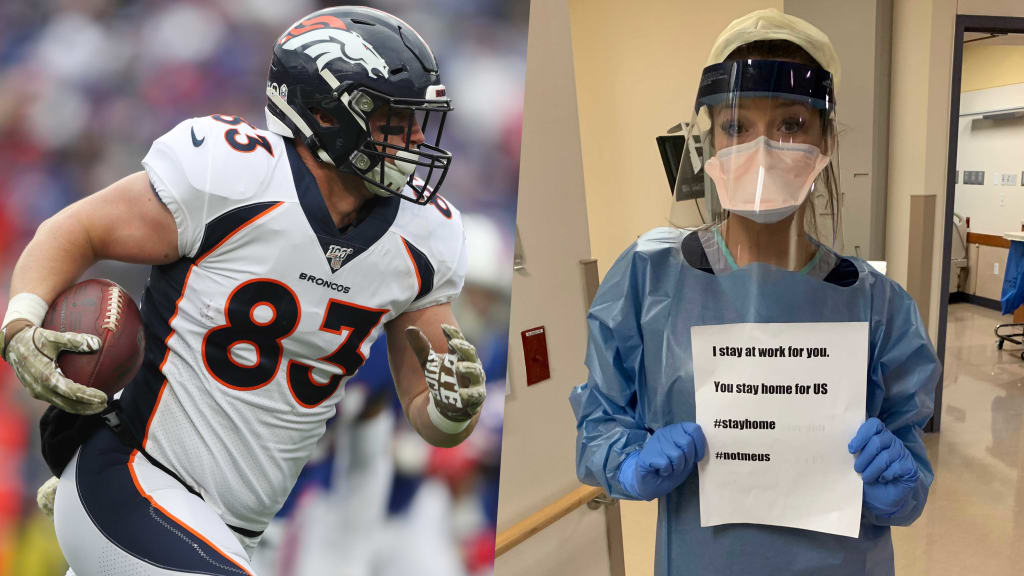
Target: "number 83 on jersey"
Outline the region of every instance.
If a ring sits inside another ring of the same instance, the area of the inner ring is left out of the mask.
[[[290,287],[278,281],[264,278],[247,281],[234,289],[225,303],[225,324],[211,329],[205,334],[202,344],[203,361],[207,373],[222,385],[232,389],[245,391],[258,389],[274,381],[284,359],[283,341],[292,335],[298,327],[302,312],[298,297]],[[306,408],[314,408],[334,394],[344,377],[353,375],[366,360],[360,348],[389,310],[372,308],[330,298],[319,330],[341,337],[335,351],[317,360],[339,367],[341,374],[332,374],[327,382],[314,379],[312,366],[289,358],[285,368],[287,384],[292,396],[298,404]],[[246,346],[251,353],[247,361],[240,360]]]

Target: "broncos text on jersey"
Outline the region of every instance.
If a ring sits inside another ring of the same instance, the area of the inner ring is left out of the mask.
[[[402,313],[452,301],[461,292],[466,266],[465,241],[459,212],[442,198],[422,207],[395,197],[374,197],[368,217],[342,234],[335,227],[317,185],[290,139],[256,128],[237,117],[216,115],[185,121],[154,142],[143,163],[155,191],[177,221],[180,261],[153,268],[142,306],[146,335],[146,356],[141,372],[121,396],[126,419],[150,454],[194,487],[229,525],[261,531],[283,503],[341,397],[345,381],[356,372],[385,324]]]

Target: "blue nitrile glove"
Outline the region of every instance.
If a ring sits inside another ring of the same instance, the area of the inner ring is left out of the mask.
[[[618,474],[619,482],[626,491],[637,498],[649,500],[663,496],[684,482],[692,471],[696,463],[705,457],[706,440],[699,425],[692,422],[683,422],[666,426],[655,431],[640,450],[634,451],[623,461]]]
[[[890,516],[900,511],[907,502],[920,476],[918,467],[910,452],[899,438],[892,434],[879,419],[872,417],[863,423],[848,447],[850,454],[857,454],[854,465],[855,471],[861,474],[864,484],[863,498],[865,506],[876,515]]]

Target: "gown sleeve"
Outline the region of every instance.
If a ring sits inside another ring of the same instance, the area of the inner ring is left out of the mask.
[[[883,305],[875,309],[876,317],[872,318],[872,338],[867,415],[879,418],[893,434],[897,436],[911,453],[920,471],[919,479],[903,508],[890,515],[877,515],[865,509],[863,514],[873,524],[887,526],[907,526],[917,519],[923,511],[934,475],[923,441],[923,428],[933,414],[935,389],[941,373],[941,366],[926,331],[914,301],[897,283],[885,279],[889,289]]]
[[[642,335],[640,325],[643,289],[642,281],[647,261],[634,245],[620,256],[604,278],[588,315],[588,342],[586,359],[589,375],[587,382],[574,388],[569,397],[577,420],[577,449],[576,453],[577,475],[581,482],[602,487],[613,498],[636,499],[618,481],[618,472],[627,456],[642,447],[650,435],[639,414],[637,388],[644,375]]]

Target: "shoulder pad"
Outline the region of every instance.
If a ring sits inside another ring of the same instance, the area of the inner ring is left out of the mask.
[[[178,229],[179,255],[192,256],[199,247],[207,224],[219,215],[245,204],[255,202],[273,192],[268,187],[280,157],[285,154],[283,138],[274,134],[253,128],[236,117],[211,116],[186,120],[155,141],[142,162],[154,190],[173,215]]]
[[[282,140],[279,136],[251,126],[239,117],[218,115],[188,119],[155,141],[146,159],[147,169],[156,172],[168,187],[185,187],[208,194],[231,199],[249,198],[263,189],[270,177],[274,166],[284,152]]]
[[[433,200],[428,205],[419,205],[406,201],[402,201],[395,225],[399,234],[432,256],[431,252],[446,251],[462,245],[464,234],[461,213],[454,205],[439,195],[435,195]]]
[[[393,230],[426,259],[432,272],[432,286],[417,297],[413,304],[413,309],[452,300],[461,292],[465,277],[467,262],[466,241],[461,214],[453,205],[440,196],[435,196],[433,201],[425,206],[402,200]]]

